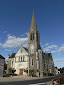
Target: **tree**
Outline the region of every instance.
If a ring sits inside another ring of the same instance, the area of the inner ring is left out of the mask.
[[[12,72],[12,68],[9,68],[8,71],[9,74],[13,73]]]
[[[60,72],[60,73],[64,73],[64,67],[61,68],[57,70],[61,71]]]

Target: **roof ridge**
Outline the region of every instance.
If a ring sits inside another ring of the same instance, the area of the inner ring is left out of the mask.
[[[5,59],[1,54],[0,57],[1,59]]]

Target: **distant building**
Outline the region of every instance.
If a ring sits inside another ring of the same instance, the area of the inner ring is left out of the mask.
[[[5,58],[1,55],[0,56],[0,77],[3,77],[3,73],[4,69]]]
[[[54,64],[53,60],[52,55],[51,53],[44,53],[42,49],[41,50],[40,41],[40,34],[38,30],[35,18],[34,13],[33,14],[30,28],[28,32],[28,50],[27,50],[22,46],[16,54],[12,54],[8,59],[8,66],[11,67],[15,68],[16,69],[16,73],[19,74],[23,74],[24,70],[25,69],[29,68],[29,70],[34,70],[34,72],[37,76],[41,75],[39,76],[42,77],[46,75],[46,76],[51,73],[52,74],[54,74],[55,70]],[[28,64],[27,60],[27,56],[26,55],[30,56],[29,57],[29,65],[26,64]],[[22,62],[23,57],[20,56],[24,56],[25,57],[25,61],[23,60]],[[26,51],[21,51],[24,50]]]

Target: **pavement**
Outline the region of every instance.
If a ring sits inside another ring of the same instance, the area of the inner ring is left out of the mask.
[[[20,81],[29,80],[40,79],[51,78],[49,77],[31,77],[19,76],[13,76],[9,77],[0,77],[0,82],[7,82],[16,81]]]
[[[30,77],[18,76],[13,76],[9,77],[0,77],[0,82],[9,82],[14,81],[18,81],[31,80],[36,79],[40,79],[40,77]]]
[[[30,77],[18,76],[15,76],[11,77],[0,77],[0,85],[52,85],[52,77],[44,77],[46,78],[42,77],[44,78],[36,77]],[[62,75],[58,75],[53,78],[56,78],[61,76]]]
[[[52,78],[47,77],[43,78],[39,77],[30,77],[18,76],[15,76],[11,77],[0,77],[0,85],[51,85],[46,82],[48,81]]]
[[[52,85],[52,81],[48,81],[50,82],[47,82],[47,85]]]

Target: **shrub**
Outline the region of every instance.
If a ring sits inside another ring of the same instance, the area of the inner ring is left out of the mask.
[[[29,76],[32,76],[34,74],[34,70],[29,70]]]
[[[53,76],[55,74],[49,73],[48,72],[48,76]]]
[[[12,68],[9,68],[8,71],[9,74],[13,73],[12,72]]]
[[[64,76],[62,79],[62,84],[64,84]]]
[[[29,70],[29,76],[36,77],[37,77],[34,71],[35,70]]]

